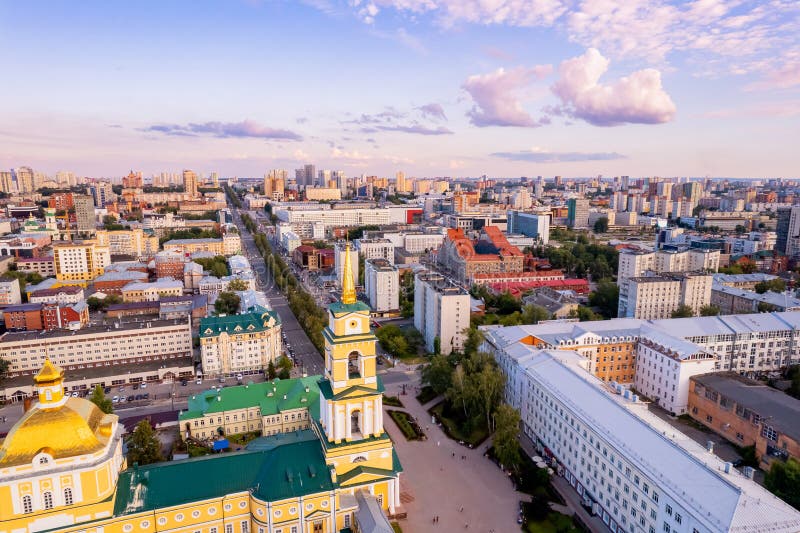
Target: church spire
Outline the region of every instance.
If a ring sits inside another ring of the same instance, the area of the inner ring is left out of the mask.
[[[350,256],[350,245],[348,241],[345,250],[345,255],[343,267],[342,290],[341,302],[344,304],[354,304],[357,302],[355,286]]]

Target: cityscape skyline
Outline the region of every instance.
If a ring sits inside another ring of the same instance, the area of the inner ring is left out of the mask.
[[[490,9],[477,1],[314,2],[240,2],[219,7],[209,3],[150,3],[146,6],[92,4],[67,5],[0,3],[0,29],[14,45],[0,52],[0,63],[27,83],[5,84],[0,91],[0,168],[28,166],[48,172],[68,170],[92,177],[117,176],[132,167],[149,174],[187,166],[230,176],[261,176],[270,168],[293,169],[312,161],[320,168],[339,168],[350,174],[392,175],[400,169],[410,176],[635,175],[738,177],[797,177],[793,141],[800,104],[799,8],[791,2],[744,2],[733,7],[709,0],[691,3],[633,2],[611,9],[596,2],[502,2]]]

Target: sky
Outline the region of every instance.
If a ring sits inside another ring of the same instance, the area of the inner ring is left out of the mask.
[[[256,177],[273,168],[295,169],[306,163],[355,175],[462,176],[667,176],[800,177],[800,2],[793,0],[748,1],[744,0],[306,0],[70,2],[0,0],[0,70],[0,169],[26,165],[50,173],[63,170],[90,177],[120,176],[132,169],[151,173],[187,168],[223,176]]]

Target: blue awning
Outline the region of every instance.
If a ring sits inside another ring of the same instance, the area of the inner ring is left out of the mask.
[[[214,441],[213,445],[213,449],[214,451],[223,450],[227,448],[229,448],[229,442],[227,439],[224,439],[220,440]]]

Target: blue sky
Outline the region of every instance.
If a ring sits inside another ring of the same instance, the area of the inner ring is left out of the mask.
[[[209,2],[12,2],[0,0],[0,64],[7,80],[0,87],[0,168],[28,165],[47,171],[70,170],[88,176],[117,176],[134,167],[147,173],[188,168],[225,175],[258,176],[270,168],[295,168],[305,162],[358,174],[440,176],[599,175],[798,176],[797,138],[800,128],[800,8],[796,2],[777,0],[762,2],[705,0],[672,3],[662,0],[341,0]]]

